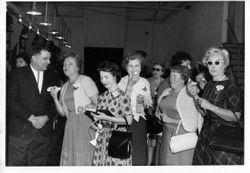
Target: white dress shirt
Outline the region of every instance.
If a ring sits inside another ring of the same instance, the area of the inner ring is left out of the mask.
[[[31,68],[35,77],[38,84],[39,93],[41,93],[43,81],[43,77],[44,71],[38,71],[33,68],[31,64],[30,66]],[[39,73],[39,77],[38,79],[38,75]],[[39,78],[39,82],[38,80]]]

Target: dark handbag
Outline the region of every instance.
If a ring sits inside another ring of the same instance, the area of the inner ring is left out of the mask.
[[[240,125],[239,121],[235,113],[234,112],[235,118],[236,116],[237,122],[234,124],[224,124],[218,127],[212,135],[211,138],[209,145],[212,149],[220,150],[222,151],[236,153],[240,154],[244,152],[244,130]]]
[[[154,115],[152,115],[148,114],[147,116],[146,114],[147,124],[147,133],[152,134],[157,134],[162,132],[163,130],[163,122],[158,118]]]
[[[126,118],[124,116],[123,118],[125,119],[126,123],[126,127],[127,131],[126,132],[124,131],[113,130],[111,136],[110,141],[109,139],[108,151],[108,155],[114,158],[124,159],[128,159],[131,155],[132,151],[132,133],[128,131],[128,123]]]
[[[152,134],[157,134],[162,132],[163,130],[163,123],[159,118],[154,115],[152,109],[150,108],[146,108],[148,109],[145,109],[146,116],[147,128],[147,133]]]

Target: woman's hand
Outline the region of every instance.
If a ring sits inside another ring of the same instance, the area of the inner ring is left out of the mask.
[[[133,86],[136,82],[137,84],[138,79],[139,81],[140,76],[138,75],[131,74],[133,75],[129,75],[128,85]]]
[[[197,104],[202,108],[206,110],[212,110],[213,109],[213,105],[208,101],[207,100],[202,98],[198,98],[197,100]]]
[[[96,112],[98,113],[91,113],[91,114],[94,118],[96,120],[105,120],[110,121],[110,117],[104,113],[99,111]]]
[[[54,100],[58,100],[58,96],[57,98],[58,92],[59,90],[55,88],[54,88],[50,90],[50,94]]]
[[[190,95],[195,98],[199,97],[198,96],[199,90],[196,84],[197,84],[197,83],[190,81],[192,82],[188,82],[187,85],[187,90]]]

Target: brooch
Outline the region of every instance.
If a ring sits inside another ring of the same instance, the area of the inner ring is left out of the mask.
[[[147,88],[145,86],[141,89],[146,92],[147,90]]]
[[[217,85],[216,88],[217,91],[223,90],[224,88],[224,86],[222,85]]]
[[[80,83],[76,82],[73,84],[74,89],[76,89],[80,87]]]

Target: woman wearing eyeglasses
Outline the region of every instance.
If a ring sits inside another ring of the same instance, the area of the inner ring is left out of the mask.
[[[193,87],[193,85],[189,84],[188,88],[190,92],[196,99],[198,105],[204,112],[205,117],[204,122],[195,150],[193,161],[193,165],[224,165],[241,164],[241,157],[238,157],[236,154],[222,151],[212,150],[209,146],[210,139],[211,135],[215,131],[217,127],[224,123],[231,123],[237,121],[234,112],[239,120],[241,116],[240,91],[231,79],[225,73],[229,64],[229,54],[227,50],[213,47],[208,49],[203,58],[202,63],[207,67],[209,72],[213,79],[206,85],[204,89],[202,98],[197,97],[197,93]]]
[[[159,63],[155,63],[152,69],[152,77],[148,78],[148,80],[150,84],[150,89],[153,102],[153,105],[155,105],[156,100],[157,92],[158,87],[160,84],[164,79],[162,76],[164,72],[164,65]],[[153,158],[155,155],[157,159],[157,155],[153,153],[155,152],[154,150],[156,146],[156,141],[159,136],[154,134],[149,134],[148,139],[148,163],[146,164],[150,165],[153,164],[151,165],[157,164],[155,158]],[[154,106],[153,107],[154,110]]]
[[[154,102],[155,97],[157,94],[157,89],[160,84],[164,79],[162,76],[164,72],[164,65],[157,63],[155,63],[152,69],[152,77],[148,78],[148,80],[150,84],[151,95]]]

